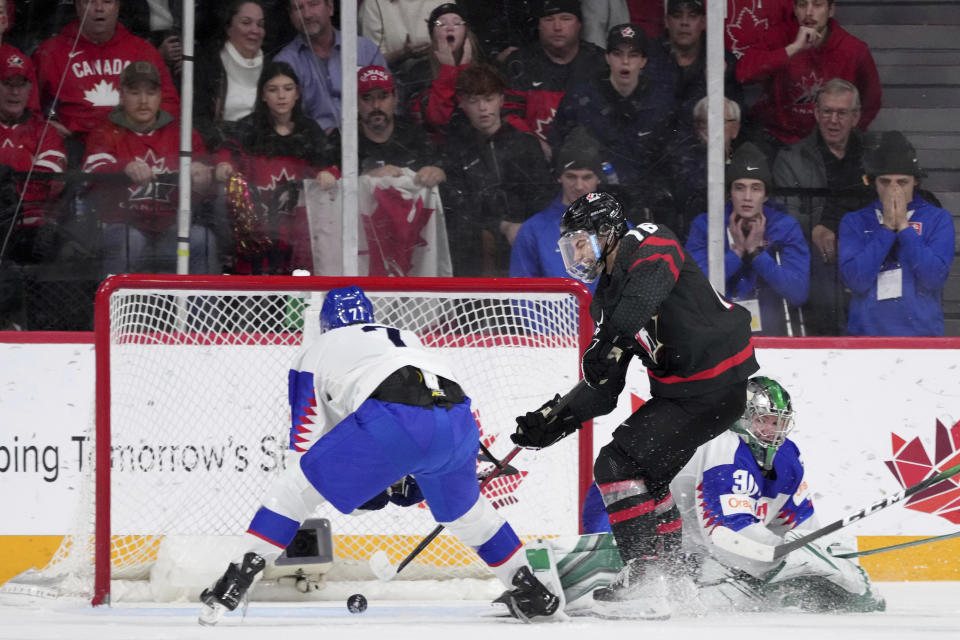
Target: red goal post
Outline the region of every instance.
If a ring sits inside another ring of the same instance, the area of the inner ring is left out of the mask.
[[[588,290],[578,282],[561,279],[378,278],[249,276],[189,276],[126,274],[108,278],[98,290],[95,315],[96,393],[93,604],[109,603],[112,577],[143,574],[143,566],[156,558],[159,539],[175,536],[236,534],[252,514],[257,492],[266,488],[273,463],[282,464],[288,420],[273,425],[286,401],[284,371],[305,333],[312,331],[321,294],[329,289],[350,285],[362,286],[374,302],[377,322],[415,330],[427,346],[449,352],[460,380],[473,401],[484,442],[500,457],[512,446],[506,435],[513,430],[513,417],[570,388],[579,377],[579,355],[592,337]],[[579,508],[592,478],[593,435],[589,424],[574,436],[545,452],[524,452],[515,463],[523,472],[499,485],[500,496],[486,494],[525,537],[579,532]],[[345,547],[343,565],[362,564],[365,556],[386,545],[395,562],[431,527],[428,510],[412,507],[375,524],[377,530],[355,529],[352,517],[329,512],[336,543]],[[474,561],[452,540],[435,544],[441,556],[425,559],[424,576]],[[241,444],[240,430],[250,427],[274,431]]]

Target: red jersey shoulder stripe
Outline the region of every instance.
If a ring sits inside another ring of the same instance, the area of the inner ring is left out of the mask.
[[[647,257],[638,259],[630,266],[629,270],[633,270],[636,266],[642,262],[654,260],[664,260],[668,265],[673,275],[675,281],[679,278],[680,266],[676,263],[675,256],[671,253],[655,253]],[[645,245],[669,248],[673,248],[680,257],[681,266],[685,258],[684,258],[682,249],[677,241],[671,239],[652,236],[647,236],[641,241],[640,246]]]

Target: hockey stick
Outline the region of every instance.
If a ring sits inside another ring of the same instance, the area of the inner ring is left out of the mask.
[[[438,524],[428,535],[424,537],[410,553],[397,565],[393,565],[389,560],[385,551],[379,550],[372,555],[369,561],[370,568],[379,580],[387,582],[392,580],[426,548],[445,528],[443,524]],[[493,479],[500,476],[502,471],[509,467],[509,463],[523,448],[516,445],[480,483],[479,487],[481,492]]]
[[[712,532],[711,537],[717,546],[727,551],[757,560],[769,562],[776,560],[812,541],[845,527],[887,507],[900,502],[955,475],[960,473],[960,463],[905,489],[875,502],[838,520],[797,539],[773,546],[754,541],[726,527],[718,527]]]
[[[379,550],[372,555],[369,561],[370,568],[377,578],[383,581],[391,581],[431,543],[444,529],[444,525],[438,524],[399,564],[393,565],[389,560],[385,551]],[[485,453],[496,467],[479,483],[481,492],[492,480],[511,467],[509,463],[524,448],[516,446],[498,462],[487,450]],[[555,413],[565,408],[569,403],[586,385],[585,380],[580,380],[577,385],[566,394],[550,409],[550,413]],[[611,352],[612,356],[619,360],[622,350],[615,348]]]
[[[925,538],[903,543],[862,551],[839,553],[841,554],[830,554],[835,558],[851,558],[867,556],[879,553],[921,545],[960,537],[960,531],[955,532],[938,536]]]

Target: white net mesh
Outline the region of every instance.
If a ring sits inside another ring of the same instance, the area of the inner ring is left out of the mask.
[[[76,528],[44,571],[26,576],[19,583],[55,583],[60,593],[90,594],[94,566],[93,531],[97,510],[109,509],[111,532],[111,576],[113,580],[147,579],[165,540],[227,538],[244,533],[263,493],[285,461],[289,423],[286,383],[289,364],[307,332],[314,330],[323,291],[186,290],[156,289],[116,289],[110,299],[110,395],[97,401],[110,401],[111,496],[108,505],[94,500],[94,460],[87,463]],[[367,287],[378,323],[415,331],[428,347],[444,352],[473,404],[484,442],[498,458],[510,450],[515,416],[572,387],[578,376],[579,301],[570,293],[516,292],[503,293],[374,291]],[[544,452],[524,452],[514,460],[521,473],[494,479],[484,492],[523,538],[577,533],[578,441],[573,436]],[[407,508],[390,507],[360,516],[344,516],[326,504],[314,515],[331,520],[336,561],[327,579],[363,577],[367,559],[378,549],[386,550],[391,561],[398,563],[435,524],[424,505]],[[472,550],[443,533],[401,575],[409,579],[481,576],[488,571]],[[207,560],[180,550],[173,563],[202,564]],[[224,566],[218,559],[211,570],[218,575]]]

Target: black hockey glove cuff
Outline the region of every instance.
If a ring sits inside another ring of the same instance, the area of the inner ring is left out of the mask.
[[[561,398],[558,393],[554,398],[546,403],[537,410],[516,418],[517,426],[515,433],[511,434],[511,439],[516,445],[531,449],[542,449],[550,446],[577,430],[582,426],[569,407],[565,407],[556,414],[552,411]]]
[[[357,507],[357,510],[372,511],[383,509],[388,504],[390,500],[388,492],[386,490],[376,495],[366,502]]]
[[[619,361],[624,352],[611,341],[597,335],[583,354],[581,364],[583,377],[589,387],[596,390],[611,390],[623,382],[623,371]]]
[[[424,500],[423,494],[413,476],[408,475],[387,489],[389,497],[389,501],[399,506],[404,507],[413,506]]]

